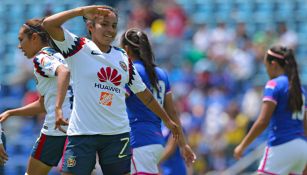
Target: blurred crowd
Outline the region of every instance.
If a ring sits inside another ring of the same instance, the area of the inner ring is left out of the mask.
[[[165,69],[168,73],[176,103],[176,108],[186,132],[190,144],[197,154],[198,158],[193,168],[194,174],[202,174],[214,170],[224,170],[236,162],[232,156],[233,149],[241,140],[257,117],[262,100],[262,90],[268,77],[262,64],[265,50],[274,44],[280,44],[297,50],[300,39],[294,29],[293,31],[286,21],[272,21],[271,27],[260,30],[251,30],[250,24],[245,21],[239,21],[232,23],[228,21],[218,20],[209,23],[191,17],[191,13],[187,11],[182,1],[168,0],[120,0],[114,1],[110,0],[102,2],[113,6],[119,11],[119,25],[118,38],[126,28],[136,27],[143,29],[150,36],[158,65]],[[38,97],[33,79],[32,63],[28,60],[16,49],[14,56],[14,71],[1,81],[0,102],[0,112],[6,109],[20,106],[34,101]],[[5,125],[9,141],[14,142],[11,137],[22,133],[32,132],[38,135],[43,115],[25,120],[16,119],[9,121]],[[57,4],[48,1],[45,9],[44,16],[53,13],[53,9]],[[265,136],[258,139],[249,149],[252,149],[265,140]],[[98,0],[87,0],[84,4],[103,4]],[[22,138],[32,138],[33,144],[36,136],[22,136]],[[12,145],[8,145],[9,153],[14,151]],[[252,165],[247,170],[253,171],[256,167]],[[86,36],[85,27],[80,32]],[[297,62],[301,62],[303,58],[299,57]],[[31,127],[24,127],[27,123]],[[119,43],[115,40],[114,45]],[[79,26],[83,26],[82,21]]]

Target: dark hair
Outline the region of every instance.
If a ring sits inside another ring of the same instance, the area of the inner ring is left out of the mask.
[[[104,5],[100,8],[103,8],[109,10],[114,13],[118,21],[118,14],[117,10],[112,7],[107,5]],[[95,21],[94,20],[90,20],[83,16],[83,19],[85,23],[89,22],[93,24],[91,25],[95,25]],[[88,30],[89,35],[91,35],[91,32]]]
[[[150,82],[153,87],[157,90],[158,90],[158,80],[157,75],[155,71],[155,67],[156,67],[154,54],[153,54],[151,46],[147,36],[145,33],[138,29],[130,29],[124,33],[121,38],[121,44],[122,46],[126,45],[130,48],[133,53],[133,55],[137,56],[139,59],[143,61],[145,68],[146,71],[149,76]]]
[[[269,49],[268,51],[267,58],[267,60],[270,64],[273,60],[275,61],[282,67],[283,67],[288,78],[289,84],[289,98],[288,103],[292,112],[297,111],[301,111],[302,105],[303,105],[302,92],[301,86],[297,65],[293,51],[294,50],[285,47],[279,46],[275,46]]]
[[[22,27],[25,29],[24,32],[29,37],[31,37],[33,33],[37,33],[40,37],[41,42],[47,44],[51,47],[55,49],[55,50],[59,52],[60,51],[51,38],[47,31],[43,28],[42,23],[44,19],[45,18],[39,18],[35,19],[31,19],[26,21],[26,23],[24,23]]]

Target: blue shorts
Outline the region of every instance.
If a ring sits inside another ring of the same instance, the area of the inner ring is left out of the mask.
[[[129,133],[125,133],[117,135],[90,135],[72,136],[68,136],[68,143],[66,147],[64,152],[64,156],[62,164],[61,171],[67,173],[72,173],[76,175],[86,175],[91,173],[96,163],[96,154],[98,154],[99,161],[102,171],[104,175],[117,175],[126,174],[130,172],[131,151],[130,146],[130,140]]]
[[[49,166],[57,166],[63,154],[63,149],[64,151],[65,144],[67,137],[68,136],[49,136],[42,133],[41,133],[40,137],[37,140],[33,148],[31,156],[35,159],[36,159]]]

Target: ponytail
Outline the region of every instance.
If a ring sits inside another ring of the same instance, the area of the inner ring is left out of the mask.
[[[301,110],[303,104],[302,93],[300,78],[299,77],[297,65],[294,54],[292,49],[290,49],[283,47],[274,47],[269,50],[273,52],[284,57],[281,59],[270,55],[267,57],[271,59],[270,60],[274,59],[283,67],[288,78],[289,84],[289,98],[288,103],[292,112],[298,111],[302,111]]]
[[[301,111],[301,108],[303,104],[302,95],[301,85],[298,72],[297,66],[292,49],[287,49],[286,54],[285,52],[285,57],[287,64],[285,67],[285,72],[288,77],[289,83],[289,104],[292,111]]]
[[[128,45],[131,50],[133,53],[133,55],[137,56],[144,64],[147,75],[148,73],[149,79],[151,84],[154,89],[159,90],[158,85],[158,78],[155,69],[156,66],[154,62],[155,62],[155,58],[149,41],[147,35],[143,32],[137,29],[130,29],[123,34],[121,41],[121,45]]]

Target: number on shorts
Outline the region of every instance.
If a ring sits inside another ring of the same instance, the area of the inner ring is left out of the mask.
[[[124,154],[124,152],[127,147],[129,143],[129,139],[130,141],[129,137],[125,137],[127,138],[120,138],[122,139],[120,140],[125,142],[123,147],[120,152],[118,156],[118,158],[122,158],[127,156],[128,155]]]

